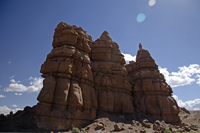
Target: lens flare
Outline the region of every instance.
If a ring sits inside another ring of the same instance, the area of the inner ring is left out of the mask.
[[[156,0],[149,0],[149,6],[154,6],[156,4]]]
[[[144,21],[146,17],[145,14],[141,13],[140,12],[137,16],[137,21],[139,22],[143,22]]]

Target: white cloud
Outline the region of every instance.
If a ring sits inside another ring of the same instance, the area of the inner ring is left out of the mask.
[[[7,87],[3,90],[6,92],[12,91],[21,92],[35,92],[41,90],[41,89],[43,86],[43,78],[39,77],[34,77],[36,78],[31,77],[29,78],[30,82],[30,86],[26,86],[22,84],[19,84],[19,81],[16,81],[13,79],[10,80],[11,82],[8,87]]]
[[[126,64],[129,64],[129,61],[136,61],[136,56],[132,56],[131,54],[126,54],[122,53],[124,56],[124,58],[126,62]]]
[[[11,83],[15,83],[15,80],[13,79],[10,80]]]
[[[197,78],[200,73],[200,65],[196,64],[190,64],[190,66],[189,67],[183,66],[184,67],[179,67],[178,66],[179,70],[178,72],[173,72],[169,73],[167,69],[168,68],[163,68],[159,67],[160,72],[165,76],[166,81],[171,87],[175,87],[182,86],[190,84],[196,80],[195,78]],[[200,75],[199,78],[197,82],[197,84],[200,84]],[[196,74],[196,77],[195,76]]]
[[[0,89],[2,87],[0,84]]]
[[[150,5],[148,6],[154,6],[156,4],[156,0],[149,0],[148,4]]]
[[[8,108],[5,104],[4,106],[0,106],[0,114],[5,114],[3,115],[9,114],[12,110],[14,114],[16,111],[17,113],[17,111],[22,109],[18,108],[12,109]]]
[[[9,61],[8,64],[11,64],[11,61]]]
[[[16,108],[18,106],[14,104],[11,106]]]
[[[22,95],[22,93],[15,93],[15,95]]]
[[[177,95],[173,95],[174,99],[178,102],[177,103],[180,107],[184,107],[188,110],[200,110],[200,99],[189,100],[189,101],[184,102],[181,100],[179,100]]]
[[[0,98],[5,98],[5,96],[1,94],[0,93]]]
[[[16,76],[14,75],[8,78],[12,79]]]
[[[198,78],[196,84],[200,85],[200,75],[199,74],[195,76]]]
[[[13,79],[11,79],[10,82],[13,83],[20,83],[22,81],[16,81]]]

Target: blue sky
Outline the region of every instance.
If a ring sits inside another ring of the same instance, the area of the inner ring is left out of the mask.
[[[36,98],[42,86],[42,80],[40,71],[40,67],[46,59],[46,55],[51,52],[54,30],[58,23],[62,21],[72,25],[76,25],[81,27],[96,40],[104,30],[108,31],[113,41],[117,42],[121,51],[125,56],[126,61],[134,59],[138,49],[138,45],[141,41],[144,49],[148,50],[158,65],[160,70],[165,76],[167,83],[172,86],[174,97],[178,102],[179,106],[183,106],[191,110],[200,109],[200,51],[200,13],[200,0],[141,0],[128,0],[124,1],[120,0],[88,0],[84,1],[78,0],[60,0],[56,1],[50,0],[17,0],[0,0],[0,7],[0,67],[0,113],[7,113],[12,110],[22,109],[26,106],[34,106],[37,102]]]

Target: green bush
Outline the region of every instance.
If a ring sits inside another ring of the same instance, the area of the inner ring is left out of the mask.
[[[165,130],[164,133],[171,133],[171,131],[169,130]]]
[[[73,133],[79,133],[80,132],[79,128],[75,127],[73,127],[72,130]]]
[[[105,124],[104,124],[106,128],[107,126],[106,122]]]

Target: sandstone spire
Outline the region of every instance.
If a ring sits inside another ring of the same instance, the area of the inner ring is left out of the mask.
[[[159,72],[158,67],[148,51],[140,48],[140,50],[138,50],[136,58],[136,62],[132,62],[131,64],[126,65],[126,68],[128,72],[129,79],[132,85],[133,89],[133,102],[134,106],[138,112],[143,112],[143,113],[156,119],[163,120],[168,123],[180,123],[180,119],[178,115],[179,111],[179,108],[176,102],[172,96],[171,98],[172,92],[172,90],[170,86],[166,83],[163,75]]]
[[[98,103],[98,110],[117,113],[130,114],[134,113],[134,109],[132,103],[132,95],[131,97],[132,91],[131,86],[127,78],[127,72],[124,66],[125,62],[124,58],[119,49],[119,47],[117,43],[113,42],[108,33],[108,32],[104,31],[99,39],[96,40],[91,47],[92,51],[91,49],[90,57],[92,61],[92,68],[94,79],[95,90],[97,95]]]
[[[90,63],[90,59],[88,54],[90,50],[89,44],[92,42],[91,37],[87,35],[86,31],[84,31],[81,27],[71,26],[62,22],[58,24],[55,30],[53,42],[52,44],[53,48],[51,52],[47,55],[47,59],[41,67],[41,73],[43,73],[42,77],[44,77],[43,87],[39,94],[37,98],[39,102],[36,108],[36,115],[35,120],[38,127],[42,129],[49,130],[59,130],[71,128],[72,125],[77,127],[88,122],[96,117],[97,101],[94,89],[93,79],[93,75],[91,69]]]

